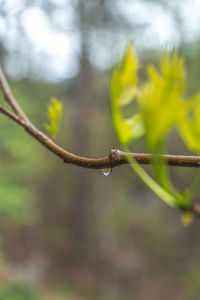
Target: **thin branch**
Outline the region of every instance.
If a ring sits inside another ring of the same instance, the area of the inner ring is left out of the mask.
[[[9,85],[3,72],[0,66],[0,87],[4,96],[5,99],[10,105],[19,117],[20,118],[28,121],[28,119],[26,115],[20,107],[17,102],[15,98],[10,89]]]
[[[0,106],[0,112],[1,112],[25,128],[25,130],[41,143],[52,152],[61,158],[67,163],[72,164],[86,168],[94,169],[113,168],[124,164],[128,164],[127,156],[133,157],[138,163],[143,164],[151,164],[152,160],[152,155],[143,153],[126,153],[116,149],[110,151],[110,155],[100,158],[88,158],[76,155],[67,151],[52,141],[53,140],[39,130],[31,123],[26,115],[18,104],[1,69],[0,70],[0,87],[2,91],[4,97],[17,114],[17,115],[11,112],[1,105]],[[194,156],[172,155],[163,155],[162,157],[166,162],[169,166],[192,167],[200,167],[200,156]]]
[[[12,93],[10,89],[7,81],[3,73],[0,68],[0,87],[4,97],[7,102],[8,102],[15,112],[14,114],[0,104],[0,112],[8,117],[20,125],[32,136],[44,146],[56,155],[63,159],[65,163],[72,164],[82,167],[92,169],[99,169],[112,168],[123,165],[129,163],[127,157],[130,156],[134,158],[138,163],[143,164],[152,164],[152,155],[143,153],[126,153],[121,151],[117,149],[111,149],[109,155],[101,158],[88,158],[80,156],[74,154],[69,152],[55,143],[52,139],[39,130],[31,123],[26,115],[20,107],[17,102]],[[200,156],[167,155],[160,156],[165,160],[167,164],[171,166],[188,167],[200,167]],[[200,216],[200,204],[196,203],[191,206],[190,211],[199,216]]]
[[[0,106],[0,112],[7,116],[8,117],[21,125],[20,118],[13,113],[11,112],[3,106],[1,104]]]
[[[127,156],[133,157],[138,163],[143,164],[151,164],[152,160],[152,155],[143,153],[129,153],[123,152],[117,149],[111,149],[109,155],[101,158],[88,158],[76,155],[66,150],[58,145],[54,142],[49,137],[39,130],[30,122],[25,121],[21,119],[11,112],[2,106],[0,106],[0,111],[5,115],[24,127],[26,131],[30,134],[38,141],[56,155],[63,159],[65,163],[72,164],[82,167],[92,169],[97,169],[112,168],[126,164],[129,164]],[[189,167],[200,167],[200,156],[194,156],[172,155],[162,155],[168,165],[172,166]]]

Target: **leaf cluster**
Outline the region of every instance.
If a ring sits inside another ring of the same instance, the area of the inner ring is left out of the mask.
[[[174,187],[169,175],[168,168],[165,163],[160,157],[165,151],[167,136],[171,130],[178,130],[180,136],[189,149],[198,153],[200,152],[200,92],[187,99],[185,98],[186,86],[186,72],[184,66],[184,58],[176,50],[172,53],[163,53],[160,60],[160,70],[158,71],[152,64],[147,67],[148,80],[144,83],[139,85],[138,74],[139,64],[133,48],[129,43],[121,64],[113,72],[111,85],[112,107],[113,123],[120,142],[125,150],[127,150],[128,145],[140,138],[144,138],[148,149],[153,155],[152,163],[156,178],[156,183],[132,158],[130,163],[138,174],[155,193],[162,199],[170,205],[180,207],[186,211],[190,210],[190,198],[194,188],[188,188],[184,193],[177,191]],[[132,102],[137,102],[137,111],[131,111],[131,117],[126,118],[123,113],[123,108]]]

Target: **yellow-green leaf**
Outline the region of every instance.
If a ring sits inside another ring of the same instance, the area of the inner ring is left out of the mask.
[[[182,99],[182,94],[184,90],[185,86],[185,73],[183,65],[184,61],[182,57],[180,57],[176,52],[171,55],[165,54],[161,59],[160,66],[161,64],[161,73],[159,74],[153,66],[149,66],[148,69],[149,81],[140,89],[140,104],[144,120],[145,127],[146,133],[146,140],[149,147],[154,151],[162,144],[166,134],[173,125],[179,121],[182,110],[184,103]]]
[[[189,148],[200,153],[200,92],[186,101],[184,98],[184,94],[186,86],[186,73],[184,67],[184,59],[176,52],[169,54],[165,54],[161,57],[160,64],[160,73],[152,66],[148,66],[148,81],[142,86],[138,86],[138,80],[137,76],[138,64],[137,59],[131,45],[129,45],[127,49],[123,60],[120,66],[113,72],[111,89],[112,95],[112,106],[113,122],[119,139],[124,149],[127,149],[126,145],[130,142],[144,135],[149,149],[153,155],[152,162],[155,174],[159,184],[154,181],[150,177],[133,159],[129,159],[133,167],[138,174],[151,189],[163,200],[170,205],[179,207],[185,211],[189,211],[190,207],[190,197],[196,188],[199,178],[195,179],[190,188],[184,193],[176,190],[173,185],[170,178],[166,162],[159,154],[165,153],[165,142],[168,132],[174,127],[178,128],[183,139]],[[123,107],[129,104],[132,100],[138,102],[139,111],[132,111],[129,118],[125,118],[122,111]],[[183,218],[183,222],[189,223],[191,216],[187,213]]]
[[[137,58],[134,52],[131,43],[127,48],[124,58],[120,66],[113,72],[112,79],[111,87],[112,99],[112,108],[113,120],[116,131],[119,139],[122,144],[126,144],[135,139],[141,137],[144,133],[143,122],[140,114],[133,114],[133,116],[127,119],[123,116],[121,109],[123,105],[124,106],[128,104],[136,98],[138,93],[137,88],[137,75],[138,65]]]
[[[50,103],[48,106],[48,114],[49,124],[45,124],[45,127],[51,136],[51,137],[55,138],[56,135],[58,130],[60,121],[62,114],[62,103],[58,100],[56,98],[52,98]]]
[[[182,137],[185,142],[190,149],[198,153],[200,153],[200,93],[198,93],[186,102],[189,104],[186,107],[184,112],[184,116],[180,119],[179,128]]]
[[[130,103],[135,99],[133,98],[137,98],[138,96],[138,89],[137,89],[133,86],[130,85],[128,86],[122,91],[120,96],[119,99],[119,105],[122,106],[128,105]]]

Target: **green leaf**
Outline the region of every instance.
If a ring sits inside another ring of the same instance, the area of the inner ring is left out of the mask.
[[[55,138],[56,135],[58,130],[60,121],[62,114],[62,103],[58,100],[56,98],[52,98],[50,103],[48,106],[48,118],[50,123],[49,124],[45,124],[45,127],[51,136],[51,137]]]
[[[139,95],[140,104],[143,116],[146,134],[146,139],[148,147],[153,151],[159,149],[165,138],[167,133],[172,127],[175,124],[179,121],[184,103],[182,96],[185,86],[185,73],[183,65],[183,58],[178,56],[176,52],[171,55],[165,54],[161,59],[161,74],[159,74],[153,66],[149,66],[148,69],[149,80],[141,89]]]
[[[161,58],[160,63],[160,73],[152,66],[148,66],[148,80],[142,87],[138,87],[137,83],[137,79],[138,62],[131,45],[129,45],[126,51],[125,56],[119,68],[114,71],[112,78],[112,109],[114,126],[121,144],[125,149],[128,143],[144,135],[149,149],[153,155],[152,162],[158,183],[157,183],[146,173],[144,169],[140,166],[131,158],[127,158],[134,169],[147,185],[164,201],[172,206],[178,206],[187,211],[190,207],[189,198],[189,194],[180,193],[175,190],[169,176],[166,161],[159,156],[163,154],[165,149],[164,144],[167,134],[174,125],[182,124],[182,128],[187,124],[181,123],[185,113],[189,107],[193,107],[193,103],[196,103],[193,98],[188,101],[184,101],[183,94],[186,85],[185,80],[184,59],[175,52],[170,55],[165,53]],[[121,109],[132,101],[138,101],[139,105],[140,111],[135,113],[129,118],[125,118]],[[199,120],[200,108],[196,110],[194,118]]]
[[[188,196],[176,191],[169,176],[168,167],[163,159],[159,156],[165,152],[165,141],[168,133],[175,124],[179,124],[184,117],[184,113],[187,109],[190,103],[183,100],[183,94],[186,85],[185,80],[184,59],[175,52],[170,55],[165,53],[161,58],[160,65],[161,72],[159,74],[153,66],[149,66],[148,69],[149,81],[141,88],[139,99],[143,117],[146,132],[145,136],[147,145],[153,156],[152,162],[156,177],[161,186],[176,199],[177,206],[187,209],[190,205]]]
[[[121,109],[124,106],[128,104],[136,98],[138,94],[137,86],[137,75],[138,65],[137,58],[134,52],[131,44],[128,45],[124,58],[120,66],[113,72],[111,85],[112,103],[112,108],[113,120],[116,131],[119,139],[122,144],[127,144],[132,141],[140,137],[144,134],[143,122],[142,119],[141,114],[135,114],[131,117],[127,119],[123,115]]]
[[[120,142],[125,150],[128,151],[127,144],[143,136],[144,134],[148,148],[152,154],[152,164],[158,183],[153,180],[147,173],[133,158],[127,157],[131,165],[136,172],[151,189],[164,201],[170,205],[178,207],[187,212],[191,210],[191,205],[190,198],[196,190],[199,184],[200,178],[198,173],[190,187],[183,192],[177,191],[174,187],[169,175],[168,168],[165,161],[161,156],[165,151],[165,142],[169,131],[173,128],[177,128],[186,144],[189,148],[199,153],[200,151],[200,92],[187,100],[184,99],[184,94],[186,87],[186,73],[184,67],[184,59],[176,51],[171,54],[164,53],[160,61],[160,69],[159,73],[151,64],[148,68],[148,81],[142,86],[138,86],[137,79],[138,61],[130,44],[127,49],[123,60],[119,68],[113,72],[112,81],[112,106],[113,122]],[[133,111],[130,118],[125,118],[122,111],[123,107],[132,102],[136,100],[140,111],[135,112]],[[187,214],[186,223],[189,218]]]
[[[133,157],[132,157],[128,155],[126,157],[130,164],[137,174],[150,189],[161,199],[170,206],[176,206],[176,196],[171,193],[167,191],[161,186],[152,178],[150,176]],[[129,152],[128,148],[125,146],[123,147],[124,151]]]
[[[189,105],[185,108],[183,117],[180,119],[179,126],[179,130],[182,137],[188,147],[192,150],[198,153],[200,153],[200,93],[197,93],[197,94],[187,101]]]
[[[122,89],[121,95],[119,99],[119,105],[121,106],[125,106],[132,102],[135,99],[133,98],[137,98],[138,94],[138,89],[135,89],[137,88],[131,86],[127,86],[123,91]]]

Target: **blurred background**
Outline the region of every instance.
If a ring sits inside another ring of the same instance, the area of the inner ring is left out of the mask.
[[[45,149],[18,126],[2,115],[0,121],[0,299],[7,300],[77,300],[182,299],[200,299],[200,221],[196,218],[189,227],[185,227],[180,223],[181,213],[166,206],[142,183],[127,165],[114,169],[111,176],[106,177],[98,170],[88,170],[65,164],[57,157]],[[51,97],[55,96],[62,101],[64,109],[60,130],[56,142],[71,152],[89,157],[96,157],[108,155],[111,148],[120,148],[112,124],[110,104],[110,79],[113,66],[120,60],[127,44],[132,40],[140,60],[140,75],[141,81],[146,79],[145,66],[150,62],[158,65],[159,54],[164,50],[178,49],[185,55],[188,74],[188,95],[199,89],[200,57],[200,2],[196,0],[135,0],[20,0],[0,0],[0,60],[17,100],[37,127],[45,131],[44,125],[47,121],[47,105]],[[182,190],[196,173],[194,169],[170,168],[171,175],[177,188]],[[168,152],[185,154],[189,153],[177,136],[172,134]],[[132,151],[146,151],[142,142],[138,142],[133,146]]]

